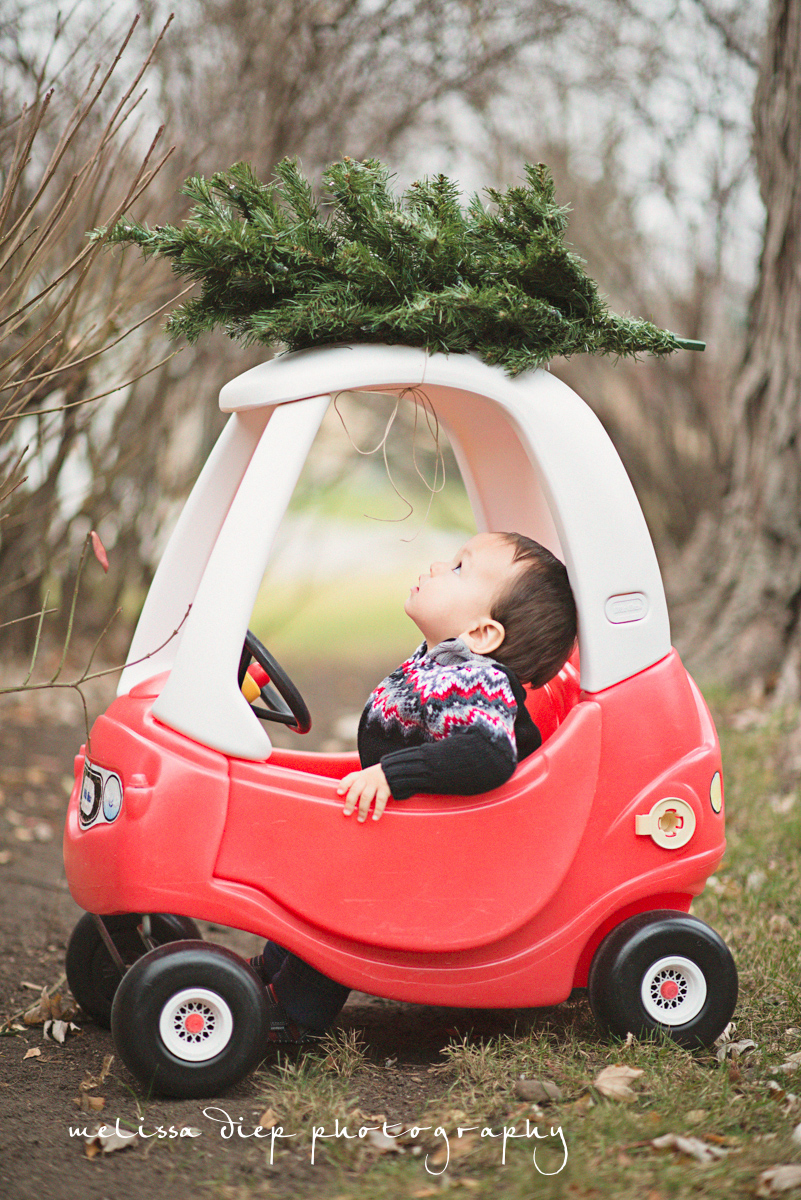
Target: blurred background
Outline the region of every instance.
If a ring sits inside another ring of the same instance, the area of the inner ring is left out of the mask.
[[[162,321],[181,289],[164,265],[89,244],[85,232],[126,212],[151,223],[178,222],[187,211],[179,186],[190,173],[210,174],[244,158],[266,180],[280,158],[295,155],[313,181],[335,158],[376,156],[391,166],[398,190],[426,173],[444,172],[470,192],[520,181],[524,161],[544,161],[553,169],[559,201],[573,206],[568,237],[616,311],[633,313],[708,344],[704,354],[680,353],[665,361],[555,360],[551,368],[593,406],[620,452],[645,511],[667,582],[677,645],[698,675],[782,700],[798,698],[801,549],[798,518],[799,320],[799,2],[743,0],[184,0],[173,18],[162,1],[30,5],[0,1],[0,645],[6,686],[33,650],[44,607],[40,661],[64,644],[83,541],[94,527],[108,550],[109,574],[87,565],[72,623],[73,646],[90,650],[116,611],[98,652],[105,663],[122,663],[138,612],[174,521],[224,421],[216,406],[221,385],[267,356],[214,335],[191,347],[167,342]],[[350,395],[329,411],[286,520],[256,608],[253,626],[325,713],[318,742],[345,737],[369,687],[416,645],[416,631],[401,610],[410,585],[433,558],[449,557],[475,527],[450,449],[401,408],[381,448],[394,401]]]

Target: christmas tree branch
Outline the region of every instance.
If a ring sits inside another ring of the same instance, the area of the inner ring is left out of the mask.
[[[400,197],[391,191],[389,170],[377,160],[355,161],[347,158],[330,166],[323,178],[328,209],[323,219],[310,185],[292,160],[279,163],[272,184],[260,182],[244,162],[209,177],[191,177],[182,188],[194,204],[184,225],[149,227],[126,218],[92,235],[95,240],[138,245],[144,254],[169,258],[175,273],[201,285],[200,292],[173,310],[167,323],[170,334],[194,342],[204,333],[220,328],[236,340],[293,350],[345,341],[414,345],[435,352],[474,352],[512,374],[546,364],[552,357],[584,353],[632,356],[642,353],[662,355],[681,349],[703,349],[703,344],[683,339],[644,320],[612,313],[579,257],[564,240],[569,209],[556,203],[553,179],[544,164],[525,166],[525,183],[505,190],[487,189],[488,206],[476,195],[463,210],[457,185],[443,176],[417,181]]]

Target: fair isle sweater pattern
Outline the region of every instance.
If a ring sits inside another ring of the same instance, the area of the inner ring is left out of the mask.
[[[370,698],[368,720],[379,720],[386,728],[396,723],[405,731],[421,731],[433,742],[468,726],[484,725],[490,735],[507,739],[515,753],[514,722],[517,705],[507,676],[488,658],[472,654],[465,646],[464,657],[455,649],[456,643],[442,643],[428,654],[424,642],[414,654],[394,671],[375,689]]]
[[[519,759],[538,747],[542,740],[525,707],[525,694],[515,675],[507,668],[486,656],[473,654],[460,639],[452,639],[429,650],[424,641],[410,657],[381,682],[369,698],[360,722],[358,744],[363,767],[380,761],[395,799],[404,799],[421,792],[452,794],[476,794],[499,786],[511,776]]]

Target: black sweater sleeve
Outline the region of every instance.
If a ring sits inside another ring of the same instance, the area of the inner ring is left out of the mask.
[[[518,760],[508,739],[504,737],[494,737],[482,726],[474,724],[439,740],[394,751],[382,756],[380,762],[394,798],[400,800],[422,793],[474,795],[499,787],[512,776]]]

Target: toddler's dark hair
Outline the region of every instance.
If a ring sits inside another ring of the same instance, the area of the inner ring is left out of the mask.
[[[576,607],[565,566],[548,550],[532,539],[516,533],[501,534],[515,547],[513,562],[523,562],[524,566],[513,581],[494,603],[491,616],[505,627],[505,636],[501,646],[492,654],[496,660],[511,668],[522,682],[539,688],[557,674],[572,652],[577,634]]]

